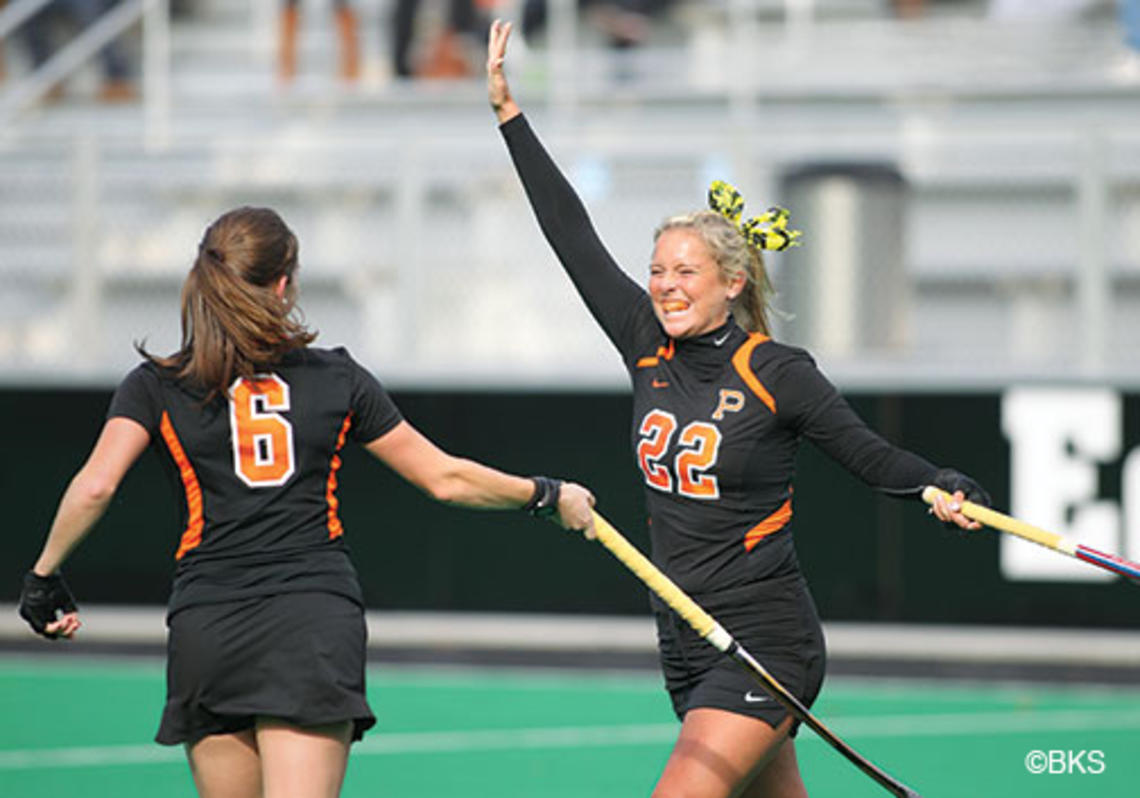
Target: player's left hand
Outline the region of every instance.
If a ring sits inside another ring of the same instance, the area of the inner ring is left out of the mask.
[[[595,538],[592,509],[595,505],[595,498],[589,490],[580,485],[570,482],[564,482],[561,487],[558,504],[557,522],[566,530],[583,532],[586,538],[591,540]]]
[[[26,620],[35,632],[49,639],[71,638],[81,626],[74,598],[60,574],[56,573],[48,576],[41,576],[29,570],[24,577],[18,608],[20,616]]]
[[[961,513],[962,502],[966,500],[964,492],[958,490],[948,498],[942,494],[936,495],[930,508],[929,512],[941,521],[949,525],[954,525],[966,530],[976,530],[981,528],[981,524],[968,518]]]
[[[930,512],[941,521],[949,525],[954,525],[962,529],[974,531],[981,528],[981,524],[966,517],[961,511],[963,502],[966,501],[986,507],[991,506],[991,498],[981,485],[966,475],[952,469],[939,469],[934,478],[933,485],[949,494],[949,498],[940,493],[936,494],[930,508]]]

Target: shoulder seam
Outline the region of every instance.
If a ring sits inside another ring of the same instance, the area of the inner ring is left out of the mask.
[[[745,383],[768,408],[772,414],[776,414],[777,410],[775,399],[751,369],[751,356],[756,347],[771,340],[768,336],[758,333],[752,333],[733,355],[732,360],[735,369]]]

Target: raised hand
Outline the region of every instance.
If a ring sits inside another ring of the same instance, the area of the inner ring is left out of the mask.
[[[518,115],[520,110],[512,98],[503,68],[507,44],[513,24],[496,19],[491,25],[488,40],[488,54],[486,66],[489,102],[501,124]]]

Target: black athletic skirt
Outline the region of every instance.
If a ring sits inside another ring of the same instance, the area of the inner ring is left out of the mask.
[[[753,585],[694,598],[790,692],[809,708],[821,690],[825,667],[825,645],[817,611],[801,574],[795,573]],[[775,728],[786,717],[787,711],[764,691],[759,682],[738,664],[700,637],[686,622],[659,604],[655,609],[662,669],[675,712],[681,720],[693,708],[716,708],[761,719]]]
[[[300,726],[315,726],[353,720],[355,741],[376,722],[366,700],[364,675],[367,632],[362,607],[346,598],[326,593],[289,593],[222,603],[194,606],[177,611],[168,621],[167,699],[156,741],[163,744],[193,743],[205,736],[253,728],[258,717],[272,717]]]

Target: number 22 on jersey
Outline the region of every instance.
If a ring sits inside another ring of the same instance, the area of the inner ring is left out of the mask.
[[[706,422],[694,421],[685,426],[678,438],[679,449],[673,459],[672,469],[662,462],[678,426],[676,418],[665,410],[653,409],[645,415],[639,428],[640,440],[637,447],[638,462],[648,484],[655,489],[671,493],[676,485],[676,492],[689,498],[711,500],[719,498],[719,487],[716,476],[705,472],[715,465],[722,436],[717,426]]]
[[[238,378],[230,389],[230,417],[235,473],[247,486],[255,488],[281,486],[294,474],[295,461],[292,423],[280,414],[290,409],[289,385],[275,374],[262,374],[251,379]]]

